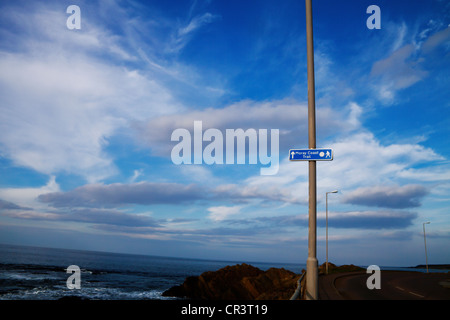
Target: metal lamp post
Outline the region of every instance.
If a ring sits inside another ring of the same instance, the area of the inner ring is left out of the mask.
[[[338,190],[333,190],[335,191],[327,192],[326,193],[326,274],[328,274],[328,194],[331,193],[338,193]]]
[[[428,272],[428,265],[427,254],[426,239],[425,228],[425,224],[430,224],[429,220],[428,222],[423,223],[423,230],[424,236],[425,252],[426,260],[426,264],[427,274]]]

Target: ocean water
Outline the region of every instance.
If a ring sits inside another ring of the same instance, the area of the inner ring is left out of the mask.
[[[218,261],[175,258],[74,250],[6,245],[0,244],[0,300],[56,300],[64,297],[73,296],[85,299],[106,300],[152,300],[171,299],[161,296],[163,292],[173,286],[183,283],[187,276],[198,275],[206,271],[214,271],[229,265],[234,265],[243,262]],[[271,267],[284,268],[300,274],[305,265],[245,262],[266,271]],[[66,268],[71,265],[76,265],[80,267],[80,289],[68,289],[66,282],[73,273],[67,273]]]

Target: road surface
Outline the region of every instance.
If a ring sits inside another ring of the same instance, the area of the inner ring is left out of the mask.
[[[447,285],[450,281],[450,273],[430,273],[399,271],[385,271],[381,270],[381,289],[368,289],[366,283],[371,274],[363,272],[340,273],[327,275],[321,275],[319,278],[319,299],[324,300],[450,300],[450,288],[439,283],[445,282]]]

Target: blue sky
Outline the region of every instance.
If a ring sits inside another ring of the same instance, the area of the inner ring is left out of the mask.
[[[0,242],[4,243],[208,259],[305,263],[308,253],[308,163],[288,161],[289,148],[308,148],[305,10],[303,1],[1,1],[0,10]],[[329,260],[338,264],[407,266],[425,263],[422,222],[427,222],[428,263],[450,263],[450,144],[450,4],[446,1],[313,1],[316,93],[317,146],[333,148],[334,160],[317,163],[318,230],[317,249],[319,264],[325,261],[325,192],[339,189],[339,193],[329,195]],[[261,164],[173,164],[170,153],[177,143],[171,140],[172,131],[181,127],[193,133],[194,121],[202,121],[203,129],[256,129],[279,130],[279,169],[276,175],[260,175]],[[368,29],[366,8],[374,3],[381,9],[381,29]],[[81,29],[67,29],[68,5],[78,5],[81,13]]]

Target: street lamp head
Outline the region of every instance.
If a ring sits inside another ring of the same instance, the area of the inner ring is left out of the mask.
[[[327,192],[328,193],[338,193],[338,190],[333,190],[335,191]]]
[[[430,224],[430,221],[426,222],[422,223],[424,224]]]

